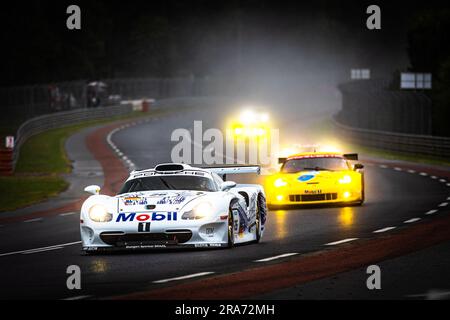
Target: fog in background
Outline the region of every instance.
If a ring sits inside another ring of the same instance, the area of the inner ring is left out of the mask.
[[[4,63],[0,71],[2,86],[57,82],[82,79],[91,80],[110,78],[160,77],[168,78],[181,77],[205,79],[221,78],[238,88],[234,94],[253,104],[273,107],[273,111],[302,116],[337,111],[341,102],[335,85],[350,79],[350,68],[370,68],[374,78],[390,78],[395,70],[404,70],[409,67],[406,26],[410,15],[418,8],[409,2],[382,2],[382,30],[371,31],[366,28],[366,9],[371,3],[364,1],[243,1],[128,1],[79,1],[82,12],[82,31],[68,31],[65,27],[65,10],[71,1],[33,1],[7,5],[1,13]]]

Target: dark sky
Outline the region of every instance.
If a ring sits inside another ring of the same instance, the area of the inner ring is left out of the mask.
[[[12,85],[80,79],[147,76],[155,77],[225,75],[238,73],[242,75],[311,72],[325,69],[346,70],[350,67],[373,67],[382,75],[400,67],[408,67],[406,31],[416,12],[441,6],[438,2],[415,3],[411,1],[276,1],[260,0],[236,1],[187,0],[149,1],[113,1],[109,0],[67,1],[30,0],[3,5],[0,13],[2,41],[1,85]],[[77,3],[82,9],[82,31],[68,31],[65,26],[66,6]],[[367,18],[366,9],[370,4],[379,4],[382,10],[382,30],[370,31],[365,27]]]

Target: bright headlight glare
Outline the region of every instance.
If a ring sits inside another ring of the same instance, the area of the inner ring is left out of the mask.
[[[198,220],[212,215],[213,213],[213,209],[212,205],[208,202],[202,202],[196,206],[190,211],[184,213],[182,217],[182,219],[189,220]]]
[[[264,113],[260,115],[260,121],[264,122],[268,122],[269,120],[269,115],[265,113]]]
[[[112,220],[112,214],[108,213],[105,207],[101,205],[95,205],[90,208],[89,213],[89,217],[92,221],[99,222],[108,222]]]
[[[283,187],[287,185],[287,182],[285,181],[281,178],[277,179],[274,183],[274,186],[277,188]]]
[[[352,182],[352,180],[350,176],[347,175],[345,176],[339,180],[339,183],[342,184],[348,184]]]
[[[245,110],[247,111],[242,112],[240,116],[240,121],[245,124],[248,124],[246,125],[253,123],[255,120],[255,116],[254,112],[250,110]]]

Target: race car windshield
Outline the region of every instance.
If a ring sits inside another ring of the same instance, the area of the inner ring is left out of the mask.
[[[149,177],[144,177],[131,180],[126,182],[119,194],[144,191],[167,190],[199,191],[213,192],[217,190],[216,186],[212,180],[208,178],[195,176],[153,176]]]
[[[333,171],[348,170],[349,168],[347,163],[345,159],[336,157],[313,157],[315,158],[310,158],[292,159],[287,161],[284,165],[281,170],[282,173],[294,173],[302,171]]]

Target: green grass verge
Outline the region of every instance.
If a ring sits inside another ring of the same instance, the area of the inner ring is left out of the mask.
[[[3,211],[12,210],[30,205],[56,195],[60,192],[68,187],[68,183],[63,179],[57,176],[32,177],[34,176],[26,177],[15,177],[0,177],[0,196],[1,210]]]
[[[16,168],[15,176],[9,177],[0,177],[0,211],[10,211],[43,201],[64,191],[68,188],[68,184],[60,175],[71,172],[71,165],[64,148],[64,144],[68,137],[85,128],[93,126],[111,123],[117,121],[151,115],[139,112],[135,112],[130,115],[86,122],[57,129],[50,130],[32,137],[22,146],[19,159]]]
[[[64,144],[68,137],[85,128],[108,123],[147,115],[140,112],[136,112],[129,115],[120,117],[114,117],[106,119],[90,121],[57,129],[50,130],[32,137],[22,146],[19,159],[16,168],[16,174],[56,174],[69,173],[71,170],[71,165],[64,149]]]

